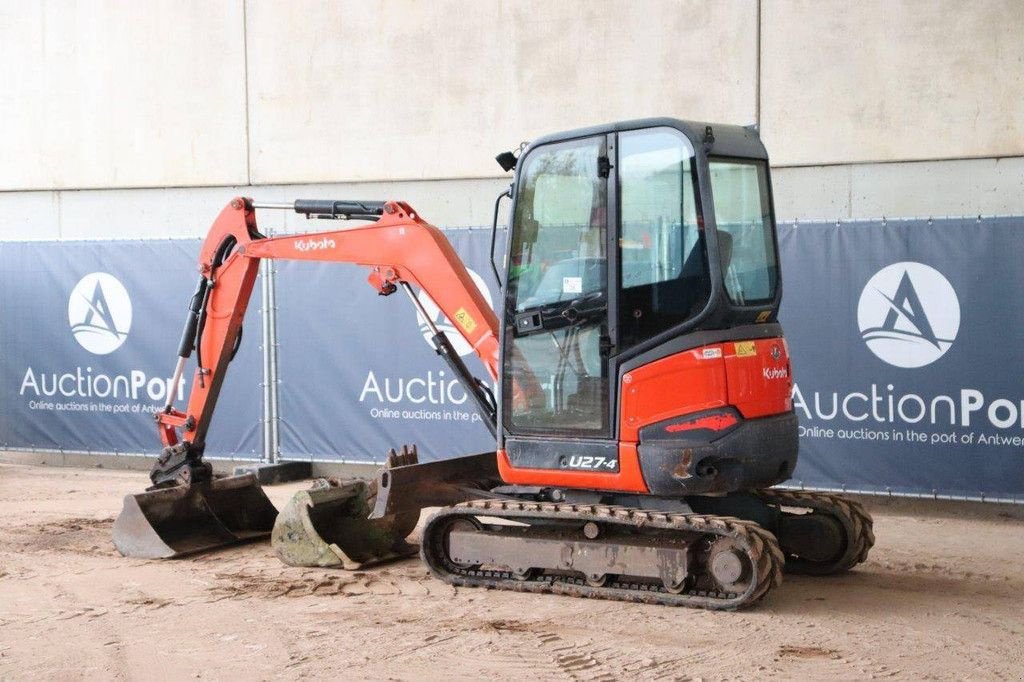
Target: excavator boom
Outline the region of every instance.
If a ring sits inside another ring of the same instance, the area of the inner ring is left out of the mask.
[[[226,373],[241,341],[244,318],[262,259],[283,259],[361,264],[369,270],[368,283],[383,297],[402,289],[429,321],[413,286],[428,294],[478,356],[490,381],[497,380],[499,361],[498,320],[441,230],[423,220],[406,202],[382,202],[298,200],[291,204],[262,204],[236,197],[222,210],[205,239],[198,258],[200,278],[190,304],[179,346],[175,380],[176,384],[194,350],[197,362],[184,410],[176,409],[170,400],[156,419],[164,449],[151,473],[153,487],[142,495],[128,495],[114,531],[115,544],[126,555],[152,557],[173,556],[267,535],[277,516],[253,477],[213,480],[212,468],[203,458],[206,437]],[[449,503],[472,498],[450,481],[468,476],[482,485],[498,481],[494,453],[467,457],[462,471],[448,463],[419,465],[414,454],[403,461],[403,478],[415,477],[410,487],[430,492],[429,499]],[[368,220],[373,222],[337,230],[267,238],[258,231],[255,214],[257,208],[286,208],[314,218]],[[472,375],[443,332],[434,327],[433,344],[463,382],[493,433],[498,409],[488,384]],[[319,514],[306,516],[306,505],[294,505],[302,518],[287,519],[292,527],[311,526],[331,501],[347,501],[353,496],[321,492],[314,495],[325,500]],[[381,490],[381,528],[395,528],[397,513],[385,513],[392,482],[386,477],[372,488]],[[398,546],[402,538],[376,538],[377,546]],[[374,554],[367,547],[356,547],[351,553]],[[363,499],[359,504],[373,508],[374,499]]]
[[[220,389],[238,339],[261,259],[281,259],[362,264],[369,269],[368,283],[384,297],[402,287],[418,286],[425,291],[452,322],[483,364],[491,380],[498,378],[498,320],[442,232],[419,217],[409,205],[401,202],[357,203],[367,208],[360,218],[379,211],[379,218],[373,223],[339,230],[265,238],[256,230],[255,209],[259,205],[246,198],[235,198],[224,208],[212,227],[200,252],[199,271],[205,283],[206,304],[193,328],[187,323],[179,356],[186,359],[191,350],[187,342],[191,339],[199,359],[185,411],[167,410],[157,418],[165,447],[188,441],[193,448],[202,448]],[[294,203],[297,211],[313,215],[332,215],[326,211],[346,202],[320,202],[301,200]]]

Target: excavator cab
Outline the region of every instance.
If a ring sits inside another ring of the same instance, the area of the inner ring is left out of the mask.
[[[656,118],[564,133],[536,140],[517,160],[502,330],[502,407],[498,432],[499,468],[508,483],[680,497],[690,494],[718,494],[769,486],[788,477],[797,461],[796,420],[790,401],[791,382],[787,350],[776,321],[781,289],[767,154],[754,129]],[[725,435],[726,425],[737,431],[727,452],[697,441],[693,434],[713,423],[709,436]],[[540,386],[528,400],[513,400],[513,389],[535,380]],[[693,453],[687,465],[676,455],[687,448]]]

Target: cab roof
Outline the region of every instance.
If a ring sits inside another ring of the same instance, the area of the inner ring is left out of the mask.
[[[529,148],[533,148],[541,145],[604,134],[656,127],[669,127],[678,130],[688,138],[695,150],[703,149],[706,154],[768,160],[768,155],[755,126],[750,126],[692,121],[666,117],[655,117],[615,122],[565,131],[543,136],[530,142]],[[710,127],[711,138],[707,138],[707,132]]]

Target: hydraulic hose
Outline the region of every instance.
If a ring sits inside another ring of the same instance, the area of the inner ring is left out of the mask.
[[[194,347],[196,351],[198,367],[203,368],[201,352],[201,341],[205,325],[207,314],[207,305],[210,291],[214,283],[212,275],[208,282],[206,289],[202,307],[195,330],[194,343]],[[211,267],[211,275],[215,274],[217,270],[237,243],[236,237],[229,235],[222,241],[215,254]],[[237,345],[232,355],[232,360],[237,350]]]

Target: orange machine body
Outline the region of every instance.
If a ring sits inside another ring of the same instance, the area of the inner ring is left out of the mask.
[[[729,411],[715,412],[691,422],[684,420],[665,426],[667,433],[680,434],[697,430],[722,432],[742,421],[792,413],[792,375],[787,345],[782,337],[726,342],[702,346],[668,356],[624,373],[619,387],[618,438],[619,469],[616,473],[519,468],[513,466],[504,450],[498,451],[499,470],[504,480],[513,484],[555,486],[647,494],[651,491],[645,480],[639,450],[641,430],[654,424],[725,408],[734,408],[738,415]]]

